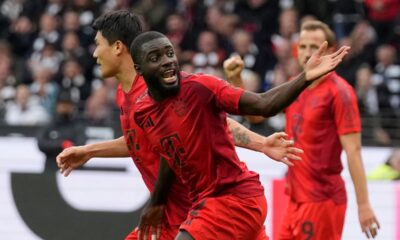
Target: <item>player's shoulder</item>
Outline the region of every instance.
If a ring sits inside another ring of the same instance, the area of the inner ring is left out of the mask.
[[[339,97],[347,99],[348,98],[352,98],[349,96],[353,96],[354,99],[355,95],[355,92],[353,86],[345,79],[339,75],[334,72],[333,71],[331,80],[333,88],[331,88],[334,94]]]
[[[188,85],[192,86],[194,85],[207,87],[208,88],[212,88],[221,84],[226,84],[228,83],[224,80],[212,75],[201,73],[191,73],[181,72],[181,81],[182,85]]]

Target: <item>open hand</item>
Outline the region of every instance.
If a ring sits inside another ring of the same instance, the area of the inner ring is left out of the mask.
[[[325,41],[319,48],[310,58],[307,62],[304,69],[306,78],[306,80],[310,81],[315,80],[321,77],[327,73],[335,69],[349,52],[350,48],[349,46],[343,46],[335,52],[327,55],[323,55],[327,48],[328,43]]]
[[[300,154],[303,154],[303,150],[298,148],[294,147],[294,140],[287,140],[287,134],[283,132],[279,132],[271,135],[265,138],[265,141],[262,152],[272,159],[276,161],[281,162],[289,166],[293,166],[294,165],[292,161],[297,161],[301,160]]]

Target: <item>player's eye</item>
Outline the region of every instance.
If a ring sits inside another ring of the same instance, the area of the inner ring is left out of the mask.
[[[167,51],[167,56],[169,57],[173,57],[174,55],[174,51],[172,49]]]
[[[153,62],[157,62],[158,60],[158,56],[154,54],[149,56],[149,61]]]

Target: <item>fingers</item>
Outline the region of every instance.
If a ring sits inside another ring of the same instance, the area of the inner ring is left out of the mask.
[[[281,162],[287,165],[288,166],[294,166],[294,164],[287,158],[289,157],[285,157],[281,159]]]
[[[63,174],[65,176],[63,177],[68,177],[71,172],[72,172],[73,168],[72,167],[68,167]]]
[[[339,49],[339,50],[332,54],[332,56],[331,56],[333,60],[333,62],[332,62],[334,66],[340,63],[347,54],[348,54],[350,47],[344,46]]]
[[[324,41],[319,48],[316,53],[316,56],[319,57],[323,55],[323,54],[326,50],[328,45],[327,41]]]
[[[160,238],[161,234],[161,224],[159,224],[155,227],[153,226],[151,227],[152,231],[151,240],[156,240]]]
[[[160,223],[157,227],[157,238],[158,240],[161,236],[162,225]]]
[[[380,226],[378,221],[376,220],[378,219],[374,219],[372,224],[368,224],[368,226],[364,227],[363,231],[365,234],[367,238],[375,238],[375,235],[376,237],[378,233],[378,229],[380,229]]]
[[[300,161],[303,159],[301,157],[294,154],[288,153],[287,156],[289,158],[292,160],[296,161]]]

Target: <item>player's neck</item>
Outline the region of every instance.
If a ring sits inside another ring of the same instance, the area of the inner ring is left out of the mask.
[[[129,92],[135,79],[137,74],[134,68],[134,65],[132,60],[129,55],[129,59],[126,59],[126,61],[122,61],[119,72],[116,76],[117,79],[121,85],[124,92]]]

